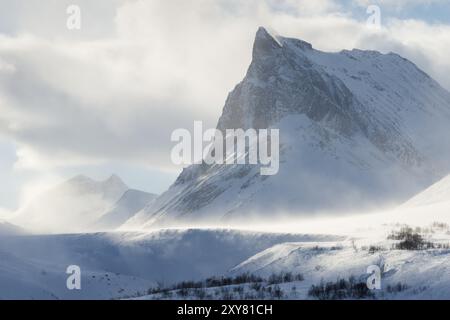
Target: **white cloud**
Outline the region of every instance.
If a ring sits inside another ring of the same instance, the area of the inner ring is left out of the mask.
[[[366,7],[370,5],[377,5],[392,9],[400,10],[406,7],[410,7],[422,5],[423,6],[434,4],[438,4],[445,3],[447,0],[354,0],[355,4]]]
[[[0,223],[2,223],[2,220],[6,220],[11,217],[12,214],[9,210],[5,209],[4,209],[0,207]]]
[[[227,0],[167,1],[163,0],[119,2],[116,16],[98,14],[99,23],[115,29],[101,33],[95,31],[96,37],[89,37],[89,24],[81,26],[86,37],[69,37],[65,31],[45,37],[46,28],[42,27],[38,32],[22,27],[17,35],[5,35],[0,38],[0,133],[17,141],[19,161],[16,167],[37,169],[95,163],[115,159],[164,168],[170,166],[170,133],[176,128],[193,126],[193,120],[204,120],[210,126],[215,126],[227,94],[243,77],[250,60],[253,37],[258,26],[263,25],[273,28],[283,35],[302,38],[320,49],[329,50],[358,47],[398,52],[412,59],[450,88],[450,63],[445,55],[450,50],[449,25],[429,25],[420,21],[389,21],[378,34],[365,28],[364,23],[354,19],[334,1],[276,0],[251,0],[247,1]],[[87,7],[90,17],[94,16],[95,7],[91,13]]]
[[[382,32],[374,33],[360,39],[357,44],[360,47],[379,50],[384,52],[393,51],[412,61],[432,76],[449,91],[450,87],[450,61],[447,57],[450,49],[450,25],[437,24],[431,25],[419,20],[403,20],[393,19],[388,21],[387,25]]]

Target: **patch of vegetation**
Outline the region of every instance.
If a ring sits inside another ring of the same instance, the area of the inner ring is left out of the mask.
[[[204,282],[200,282],[201,285],[202,283],[202,287],[217,287],[233,285],[237,285],[247,283],[259,283],[264,281],[263,277],[256,276],[252,274],[246,273],[245,273],[232,278],[234,277],[212,277],[205,280]]]
[[[303,275],[302,274],[298,274],[294,275],[290,272],[285,272],[287,273],[273,274],[272,274],[266,282],[270,285],[275,284],[286,283],[296,281],[303,281],[304,279]]]
[[[252,274],[246,273],[233,277],[212,277],[202,281],[184,281],[169,287],[164,288],[161,284],[156,288],[152,288],[147,291],[147,295],[158,295],[159,298],[166,299],[172,297],[173,293],[182,298],[193,297],[200,300],[214,298],[223,300],[242,299],[247,299],[247,297],[253,297],[253,299],[280,299],[284,297],[284,293],[278,284],[287,283],[297,281],[304,281],[303,274],[294,274],[290,272],[282,272],[278,274],[272,274],[266,279]],[[213,293],[210,289],[212,288],[217,288]]]
[[[432,227],[438,229],[442,230],[446,230],[450,229],[449,225],[447,223],[439,222],[433,222]]]
[[[369,290],[366,283],[357,281],[354,277],[350,277],[348,280],[344,279],[339,279],[335,282],[329,282],[325,283],[323,280],[319,285],[312,285],[308,292],[308,296],[321,300],[331,300],[354,299],[360,299],[375,298],[374,294]]]
[[[388,236],[388,240],[396,240],[400,242],[393,244],[393,249],[402,250],[423,250],[432,249],[436,248],[437,244],[434,244],[430,242],[425,241],[421,234],[416,231],[418,230],[413,230],[411,227],[405,226],[398,231],[394,231]]]
[[[379,246],[368,246],[370,247],[366,250],[370,253],[368,254],[374,254],[376,252],[383,251],[384,249],[383,247]]]
[[[386,287],[386,291],[390,293],[398,293],[404,291],[408,289],[408,286],[399,282],[400,283],[398,283],[394,285],[389,285]]]
[[[342,245],[337,245],[329,247],[321,247],[317,245],[311,248],[312,251],[324,252],[327,251],[336,251],[344,249]]]

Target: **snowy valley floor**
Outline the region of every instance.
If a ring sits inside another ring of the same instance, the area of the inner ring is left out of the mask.
[[[318,220],[296,224],[292,223],[282,232],[213,228],[203,229],[169,229],[144,232],[128,232],[62,235],[0,235],[0,299],[259,299],[450,299],[450,231],[446,210],[440,215],[434,210],[433,218],[423,215],[424,206],[417,214],[407,209],[408,214],[390,213],[379,215]],[[79,265],[82,272],[82,289],[71,291],[66,288],[66,268],[70,265]],[[382,271],[382,290],[370,291],[366,289],[367,269],[371,265],[378,265]],[[272,230],[282,230],[281,226],[272,225]],[[327,235],[313,232],[326,230]]]

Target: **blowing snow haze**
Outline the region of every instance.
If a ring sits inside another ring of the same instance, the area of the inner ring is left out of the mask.
[[[156,195],[130,189],[118,176],[114,175],[103,181],[96,181],[88,177],[79,175],[39,195],[18,211],[12,222],[34,231],[55,233],[60,232],[85,232],[91,230],[103,230],[115,228],[123,223],[146,204],[152,200]]]

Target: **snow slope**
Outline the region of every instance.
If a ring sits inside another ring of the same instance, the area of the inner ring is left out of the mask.
[[[407,289],[395,295],[385,297],[392,299],[450,299],[450,249],[442,249],[419,251],[393,250],[389,249],[391,244],[386,241],[379,241],[371,244],[384,248],[374,253],[362,248],[358,241],[352,244],[348,241],[342,243],[342,247],[336,247],[336,243],[324,244],[287,243],[274,246],[248,259],[232,270],[230,274],[241,274],[247,272],[267,277],[271,274],[283,272],[301,273],[306,280],[296,285],[300,292],[297,298],[306,299],[308,290],[311,286],[319,284],[322,280],[326,282],[341,279],[347,279],[352,276],[358,279],[367,279],[367,268],[371,265],[379,265],[383,273],[382,288],[386,289],[388,285],[393,286],[399,283],[406,285]],[[450,241],[450,237],[448,234],[445,240]]]
[[[395,209],[361,216],[335,217],[306,222],[292,223],[286,230],[291,229],[327,232],[346,235],[347,240],[337,243],[286,243],[276,245],[253,256],[231,270],[230,274],[238,274],[248,272],[263,276],[281,272],[302,273],[306,281],[296,285],[299,290],[295,298],[308,298],[307,292],[311,285],[318,285],[321,280],[334,282],[337,278],[346,279],[352,276],[359,278],[367,277],[366,272],[368,265],[379,265],[383,272],[383,288],[401,283],[406,285],[406,289],[393,295],[383,292],[377,298],[396,299],[450,299],[450,195],[449,191],[450,179],[446,177]],[[444,248],[408,251],[392,249],[393,240],[388,240],[388,236],[393,230],[398,230],[405,226],[417,228],[426,241],[444,245]],[[377,248],[374,253],[367,251],[371,246]],[[271,227],[277,229],[276,224]]]
[[[446,177],[442,179],[414,197],[406,202],[403,206],[406,207],[415,207],[440,204],[446,203],[450,208],[450,176],[446,176]]]
[[[253,60],[244,79],[229,95],[218,123],[217,129],[280,128],[280,172],[273,176],[260,176],[260,166],[240,165],[194,165],[184,169],[174,184],[165,193],[124,224],[122,230],[190,223],[244,220],[252,217],[257,219],[268,218],[273,219],[278,214],[288,214],[297,217],[332,211],[339,213],[401,203],[449,172],[450,130],[450,94],[411,62],[397,55],[357,50],[327,53],[313,49],[311,45],[300,40],[272,36],[262,28],[257,31],[253,52]]]
[[[118,227],[124,223],[147,205],[153,201],[158,195],[147,193],[142,191],[130,189],[124,193],[124,194],[111,209],[104,213],[100,219],[96,223],[96,227],[100,230],[112,230]]]
[[[20,257],[14,254],[0,250],[0,300],[57,300],[62,299],[66,300],[71,299],[110,299],[123,296],[136,294],[136,292],[144,292],[150,286],[155,285],[155,283],[148,280],[126,275],[122,275],[105,271],[100,269],[82,269],[81,278],[81,290],[67,290],[66,283],[68,275],[65,272],[68,265],[64,264],[56,264],[52,261],[37,260]]]
[[[233,278],[249,272],[263,280],[263,282],[238,284],[209,287],[202,289],[185,289],[187,293],[183,296],[178,288],[161,293],[154,293],[133,298],[140,300],[181,299],[248,299],[252,300],[273,299],[303,300],[317,298],[309,294],[311,287],[344,280],[354,279],[355,283],[360,283],[365,287],[368,276],[367,267],[376,264],[382,270],[381,289],[370,291],[371,295],[362,299],[446,300],[450,299],[449,280],[448,252],[387,251],[374,253],[368,253],[366,249],[356,251],[350,247],[310,246],[292,243],[276,246],[265,251],[250,259],[230,272],[226,277]],[[293,279],[274,284],[270,282],[271,277],[287,274],[295,276],[301,275],[301,279]],[[278,296],[272,293],[278,289],[282,294]],[[286,251],[287,255],[282,255]],[[203,294],[198,293],[203,290]]]

